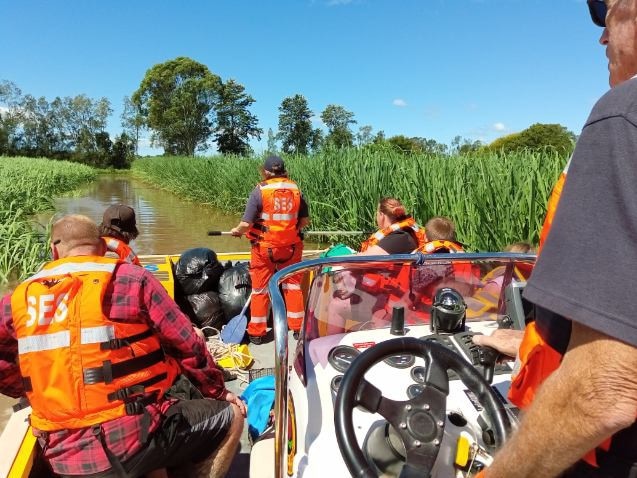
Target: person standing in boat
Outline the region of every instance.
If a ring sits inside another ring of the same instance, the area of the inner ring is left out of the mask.
[[[551,477],[576,477],[625,478],[637,476],[637,329],[635,292],[637,283],[634,267],[637,262],[637,68],[637,0],[586,0],[593,22],[604,29],[600,39],[608,59],[611,89],[595,105],[579,137],[569,167],[568,175],[550,229],[535,267],[525,289],[524,297],[536,305],[536,318],[525,330],[521,345],[517,348],[518,335],[494,334],[494,338],[475,341],[504,350],[507,344],[515,344],[507,353],[514,354],[517,349],[521,365],[509,392],[510,399],[525,410],[519,429],[496,455],[492,466],[480,473],[486,478]],[[582,233],[592,224],[605,234],[583,238]]]
[[[250,272],[252,287],[252,296],[250,308],[250,320],[247,330],[250,341],[255,344],[260,344],[266,332],[269,309],[268,282],[275,272],[301,260],[303,249],[301,230],[309,224],[309,208],[297,184],[288,177],[284,162],[279,156],[270,156],[265,160],[262,170],[264,180],[255,187],[248,200],[242,220],[231,232],[236,237],[246,235],[252,244],[251,251]],[[300,276],[295,276],[285,281],[282,285],[287,311],[288,328],[298,337],[304,314],[304,307]]]
[[[208,476],[213,466],[215,476],[224,476],[237,450],[246,411],[243,402],[224,387],[223,375],[206,349],[204,341],[191,332],[192,326],[153,275],[144,269],[116,259],[103,257],[105,249],[96,224],[86,216],[71,215],[54,222],[51,232],[51,248],[53,260],[0,301],[0,393],[13,397],[27,396],[32,407],[30,423],[43,448],[44,457],[55,473],[61,476],[114,477],[143,475],[159,469],[176,467],[181,476]],[[181,391],[196,392],[182,373],[191,381],[207,399],[180,400],[171,397],[177,383]]]
[[[135,210],[132,207],[121,204],[116,204],[108,207],[104,213],[102,222],[99,226],[99,230],[107,248],[107,256],[119,257],[122,261],[139,265],[141,264],[136,254],[129,245],[132,240],[136,239],[139,233],[136,224]]]

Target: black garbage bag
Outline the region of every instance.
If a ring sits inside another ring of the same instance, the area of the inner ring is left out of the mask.
[[[185,296],[211,291],[216,291],[219,279],[224,269],[218,260],[215,252],[207,248],[193,248],[182,253],[175,267],[175,279],[179,287],[179,292]]]
[[[200,328],[207,327],[213,327],[219,330],[226,322],[219,297],[217,293],[212,291],[197,294],[193,294],[186,297],[189,307],[186,307],[184,311],[194,325]],[[204,333],[209,332],[204,330]]]
[[[240,263],[225,270],[220,277],[218,287],[218,292],[222,307],[227,320],[229,320],[240,313],[248,298],[251,292],[251,282],[248,263]]]

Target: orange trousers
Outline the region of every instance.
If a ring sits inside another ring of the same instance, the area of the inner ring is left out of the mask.
[[[275,272],[300,261],[302,257],[303,243],[300,242],[290,246],[276,247],[269,247],[265,245],[253,245],[251,251],[250,273],[252,285],[252,296],[250,308],[251,316],[247,329],[248,334],[252,336],[262,336],[266,334],[270,300],[267,290],[268,282]],[[289,330],[300,331],[304,314],[304,302],[301,287],[301,273],[283,281],[282,287],[287,311],[287,319]]]

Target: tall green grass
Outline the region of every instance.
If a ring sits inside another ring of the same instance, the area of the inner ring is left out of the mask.
[[[80,185],[96,178],[98,172],[90,167],[75,163],[42,159],[2,157],[0,161],[0,289],[35,272],[48,256],[47,231],[46,225],[37,225],[32,218],[35,213],[53,209],[53,198],[74,189]]]
[[[313,229],[324,230],[372,230],[375,226],[375,211],[378,200],[384,196],[395,196],[402,201],[422,225],[432,216],[443,215],[454,219],[459,240],[471,250],[496,251],[513,242],[523,240],[536,244],[552,186],[566,162],[566,158],[550,153],[521,153],[504,156],[488,153],[457,157],[417,155],[406,156],[391,150],[381,152],[362,149],[328,151],[309,157],[285,157],[290,176],[299,183],[309,203]],[[238,215],[242,213],[249,193],[260,178],[258,170],[263,158],[217,157],[206,158],[161,157],[137,159],[132,165],[135,174],[154,184],[197,202],[216,206]]]

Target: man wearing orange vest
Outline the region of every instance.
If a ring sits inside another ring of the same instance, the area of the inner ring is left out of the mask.
[[[225,476],[239,443],[246,406],[224,386],[223,375],[208,352],[202,339],[193,333],[191,324],[153,276],[143,268],[104,256],[104,246],[95,223],[85,216],[69,215],[53,223],[51,234],[53,260],[0,301],[0,392],[13,397],[27,396],[32,408],[30,422],[43,450],[44,457],[54,472],[62,476],[116,477],[145,475],[164,468],[175,468],[186,476],[209,476],[212,465],[216,476]],[[183,376],[182,371],[208,399],[178,400],[172,395],[178,382],[182,392],[198,393]]]
[[[265,161],[262,172],[264,180],[255,187],[250,196],[241,222],[231,230],[233,235],[239,237],[246,234],[252,245],[251,250],[250,273],[252,285],[252,295],[250,309],[250,320],[247,330],[251,343],[260,344],[266,332],[270,301],[267,289],[268,282],[275,272],[289,265],[299,262],[302,258],[303,244],[300,231],[309,224],[309,213],[307,204],[297,184],[289,178],[283,160],[277,156],[269,156]],[[283,282],[282,287],[286,305],[288,326],[297,337],[302,324],[304,307],[300,276],[295,276]]]
[[[586,0],[593,22],[605,28],[599,41],[606,49],[609,65],[611,90],[597,102],[583,129],[570,162],[568,174],[550,230],[524,295],[537,306],[536,321],[528,326],[518,352],[522,366],[511,386],[509,397],[526,409],[519,429],[497,454],[491,467],[480,474],[487,478],[548,477],[588,477],[613,478],[637,476],[637,325],[634,291],[637,287],[634,268],[637,258],[637,77],[637,0]],[[502,335],[489,340],[478,340],[482,344],[499,346]],[[582,236],[592,223],[603,234]]]
[[[118,204],[109,206],[103,214],[103,220],[99,227],[100,234],[105,242],[107,250],[107,255],[112,255],[119,258],[125,262],[141,265],[140,261],[132,249],[129,245],[130,241],[134,240],[138,235],[138,230],[136,226],[136,221],[134,209],[126,205]]]

